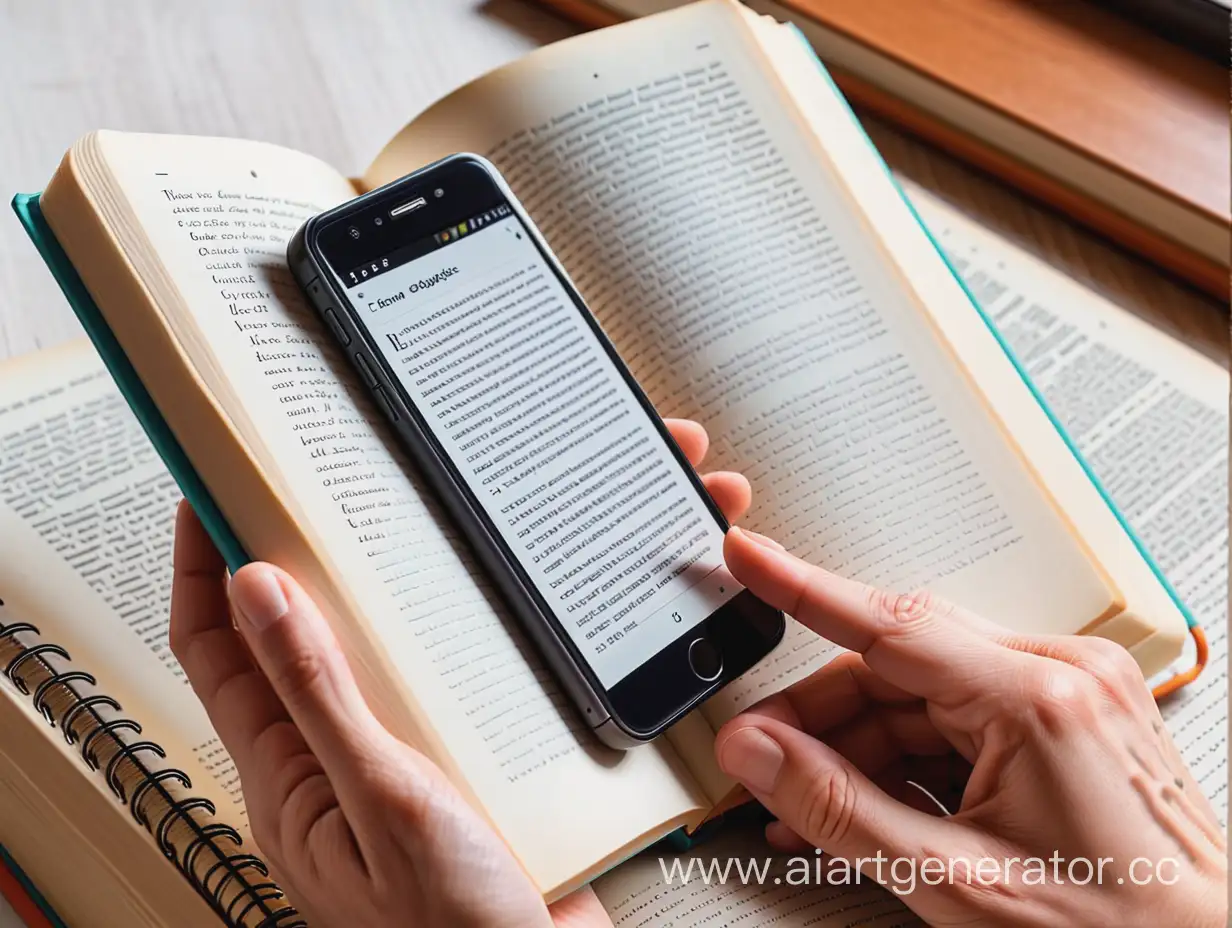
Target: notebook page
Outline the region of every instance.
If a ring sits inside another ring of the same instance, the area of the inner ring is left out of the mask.
[[[633,372],[663,414],[697,417],[713,434],[709,465],[743,471],[753,484],[754,506],[746,522],[829,568],[890,588],[931,587],[941,594],[1025,630],[1073,631],[1104,613],[1112,597],[1061,520],[1048,505],[924,314],[912,301],[827,165],[813,135],[795,122],[737,4],[705,3],[604,31],[602,46],[586,37],[552,46],[464,89],[420,117],[379,158],[365,180],[374,184],[449,150],[476,149],[497,164],[556,251]],[[830,651],[814,634],[793,623],[782,646],[766,661],[709,703],[706,712],[726,713],[809,673]],[[635,54],[651,43],[656,55]]]
[[[84,339],[0,365],[0,593],[0,598],[41,629],[45,641],[61,645],[73,656],[73,667],[89,670],[100,680],[98,690],[118,700],[145,728],[147,736],[167,749],[170,764],[186,769],[197,791],[211,798],[228,824],[246,828],[246,815],[233,762],[222,747],[166,642],[172,575],[172,528],[180,493],[92,347]]]
[[[1081,286],[1009,242],[983,228],[917,185],[905,183],[909,196],[965,281],[996,323],[1096,473],[1206,633],[1210,647],[1208,667],[1199,679],[1160,704],[1164,719],[1184,757],[1226,826],[1227,811],[1228,643],[1227,637],[1228,373],[1218,365]],[[1183,656],[1154,683],[1194,663],[1191,643]]]
[[[101,152],[165,270],[183,295],[199,346],[193,359],[235,394],[226,402],[240,404],[282,486],[288,487],[300,519],[335,564],[394,665],[495,823],[545,891],[559,886],[625,843],[696,813],[699,805],[688,778],[665,745],[622,753],[605,750],[590,736],[551,676],[504,612],[401,452],[291,277],[285,263],[285,243],[303,221],[347,195],[346,181],[312,158],[268,146],[225,140],[107,134],[100,136]],[[574,823],[582,806],[593,810],[593,795],[604,795],[610,815],[595,814],[583,830]],[[205,204],[202,226],[181,209]]]

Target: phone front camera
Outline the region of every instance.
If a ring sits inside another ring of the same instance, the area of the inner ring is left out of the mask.
[[[356,239],[360,238],[361,233],[359,229],[355,226],[351,226],[348,231],[351,238]]]
[[[444,194],[444,190],[441,188],[436,188],[434,191],[434,197],[441,198]]]

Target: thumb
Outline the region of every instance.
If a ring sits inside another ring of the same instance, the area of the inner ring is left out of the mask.
[[[965,825],[916,810],[891,798],[841,755],[807,734],[779,720],[746,713],[727,723],[716,737],[716,756],[724,772],[741,782],[762,805],[807,842],[835,858],[841,858],[865,876],[902,893],[907,873],[918,874],[918,864],[926,856],[969,860],[972,867],[982,855],[980,837]],[[912,908],[927,918],[919,904],[931,888],[912,878]]]
[[[368,764],[388,737],[368,708],[332,630],[314,602],[289,574],[266,563],[248,563],[232,577],[229,591],[238,626],[257,665],[341,795],[358,767]]]

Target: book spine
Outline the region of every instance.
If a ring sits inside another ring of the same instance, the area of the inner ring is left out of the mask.
[[[160,745],[141,738],[141,724],[124,714],[118,701],[99,691],[95,676],[71,664],[71,655],[61,646],[43,640],[38,627],[25,621],[5,622],[4,609],[0,608],[0,671],[48,723],[59,729],[68,744],[77,748],[86,767],[100,774],[113,794],[126,805],[134,819],[148,832],[164,855],[210,905],[225,924],[234,928],[306,928],[306,924],[269,876],[267,867],[260,857],[241,851],[241,834],[219,819],[212,801],[192,794],[192,782],[184,771],[161,763],[167,755]]]

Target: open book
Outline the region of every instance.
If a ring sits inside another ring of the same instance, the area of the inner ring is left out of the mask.
[[[892,589],[924,586],[1022,631],[1102,634],[1126,645],[1150,673],[1178,655],[1187,625],[1179,607],[917,220],[824,72],[795,31],[755,17],[730,0],[709,1],[544,48],[459,90],[414,120],[379,156],[357,184],[372,188],[453,150],[481,152],[502,170],[661,413],[699,418],[714,436],[711,465],[746,472],[756,495],[748,524],[822,565]],[[247,554],[281,564],[302,581],[328,614],[373,709],[390,730],[434,759],[506,840],[546,898],[559,897],[665,833],[701,822],[733,794],[713,760],[713,731],[749,703],[809,673],[833,648],[797,625],[774,655],[654,744],[616,755],[589,738],[369,406],[286,271],[285,241],[306,217],[356,194],[356,185],[313,157],[255,142],[97,132],[73,146],[37,206],[88,292],[76,302],[116,372],[140,378],[126,388],[160,438],[175,442],[172,468],[187,491],[198,477],[224,521],[206,519],[234,566]]]
[[[243,868],[243,859],[215,868],[224,858],[252,850],[237,776],[167,644],[173,523],[180,492],[89,343],[79,341],[0,365],[0,707],[0,837],[63,918],[73,925],[206,926],[219,924],[189,884],[178,877],[166,857],[182,858],[196,839],[195,828],[208,829],[210,844],[192,853],[200,874],[214,866],[210,884],[225,904],[242,897],[243,885],[267,882],[258,869]],[[292,928],[295,911],[284,904],[254,909],[242,924],[255,924],[278,908],[289,915],[271,926]],[[166,856],[136,816],[174,852]]]
[[[190,777],[188,793],[214,801],[217,821],[233,825],[246,841],[238,848],[220,841],[230,854],[250,851],[243,807],[232,769],[164,643],[171,577],[170,534],[179,491],[95,353],[84,341],[0,365],[0,598],[0,630],[26,619],[44,633],[28,642],[58,643],[73,655],[71,665],[96,674],[98,686],[80,691],[110,694],[166,752],[166,765]],[[1226,446],[1194,444],[1226,431],[1228,374],[1026,257],[914,188],[911,199],[1091,460],[1208,632],[1213,658],[1206,676],[1162,705],[1167,727],[1222,818],[1227,810]],[[218,921],[108,789],[95,787],[81,757],[20,693],[0,682],[0,838],[68,924],[210,926]],[[702,880],[700,864],[733,856],[762,865],[769,854],[753,834],[736,834],[704,844],[688,883],[671,866],[689,867],[691,858],[649,852],[596,880],[597,894],[619,926],[656,923],[687,908],[693,924],[714,924],[714,913],[773,912],[783,926],[905,923],[900,902],[878,889],[743,884],[733,871],[725,883]],[[1172,410],[1181,435],[1156,459],[1151,440],[1164,410]],[[1151,495],[1135,492],[1134,472],[1149,465],[1162,473]],[[1090,396],[1107,396],[1101,418],[1081,414]]]

